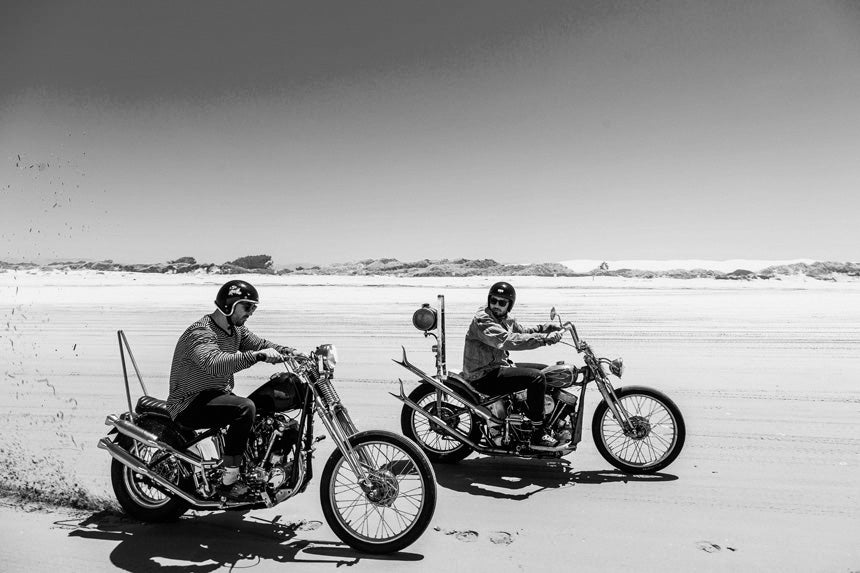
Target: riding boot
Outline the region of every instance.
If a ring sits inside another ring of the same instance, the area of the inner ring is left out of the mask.
[[[531,446],[539,446],[551,448],[556,446],[558,443],[549,433],[543,423],[533,423],[533,427],[530,442]]]
[[[219,486],[219,493],[223,496],[232,501],[237,501],[247,495],[250,489],[243,481],[239,475],[239,468],[227,466],[224,470],[222,477],[222,482]]]

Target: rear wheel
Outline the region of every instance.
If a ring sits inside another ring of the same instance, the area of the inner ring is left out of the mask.
[[[634,474],[644,474],[656,472],[672,463],[680,453],[683,447],[686,433],[684,420],[678,407],[663,393],[651,388],[633,386],[616,390],[620,408],[625,411],[633,427],[626,432],[614,417],[605,400],[601,401],[595,409],[592,424],[593,439],[598,450],[607,461],[624,472]]]
[[[405,436],[417,443],[432,462],[453,463],[461,461],[473,451],[472,447],[446,432],[441,426],[415,411],[405,404],[401,414],[401,428]],[[481,436],[480,428],[470,409],[462,402],[453,396],[446,394],[442,396],[441,405],[437,404],[437,389],[426,383],[420,385],[407,397],[425,410],[443,420],[448,427],[455,429],[467,437],[474,443],[479,443]]]
[[[134,471],[114,458],[111,467],[111,481],[115,495],[122,508],[131,516],[144,522],[161,522],[177,520],[189,507],[185,501],[168,495],[149,478]],[[117,444],[148,463],[159,450],[147,447],[122,434],[116,438]],[[180,484],[180,475],[179,461],[171,456],[153,467],[153,471],[174,484]],[[161,440],[175,446],[179,445],[181,438],[169,428],[160,424],[147,423],[145,421],[139,425],[148,431],[157,434]]]
[[[339,449],[335,450],[327,461],[321,480],[320,500],[325,518],[337,537],[359,551],[378,554],[399,551],[411,544],[425,531],[435,511],[436,499],[436,485],[434,472],[428,459],[414,443],[394,433],[382,431],[365,431],[351,436],[348,441],[356,453],[355,462],[361,465],[368,479],[364,484]]]

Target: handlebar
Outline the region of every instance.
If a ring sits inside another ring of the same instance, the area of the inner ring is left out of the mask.
[[[562,323],[562,327],[568,331],[573,339],[574,343],[574,347],[579,353],[583,350],[586,344],[579,337],[575,325],[570,321]]]
[[[305,364],[312,361],[312,357],[303,353],[295,352],[296,353],[282,354],[281,356],[282,358],[281,363],[290,364],[294,364],[298,365]]]

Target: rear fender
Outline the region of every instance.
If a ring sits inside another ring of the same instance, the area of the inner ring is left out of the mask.
[[[482,397],[476,393],[466,381],[457,375],[449,373],[448,377],[443,380],[443,384],[451,389],[455,395],[459,395],[466,398],[476,404],[480,404],[482,400]]]

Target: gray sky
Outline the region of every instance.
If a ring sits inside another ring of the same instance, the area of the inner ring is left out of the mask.
[[[860,2],[791,0],[558,2],[396,2],[3,2],[0,20],[0,260],[112,259],[123,262],[158,262],[183,256],[216,263],[249,254],[272,254],[276,263],[349,261],[366,258],[493,258],[507,263],[574,259],[795,258],[857,261],[860,227],[854,223],[860,200]]]

